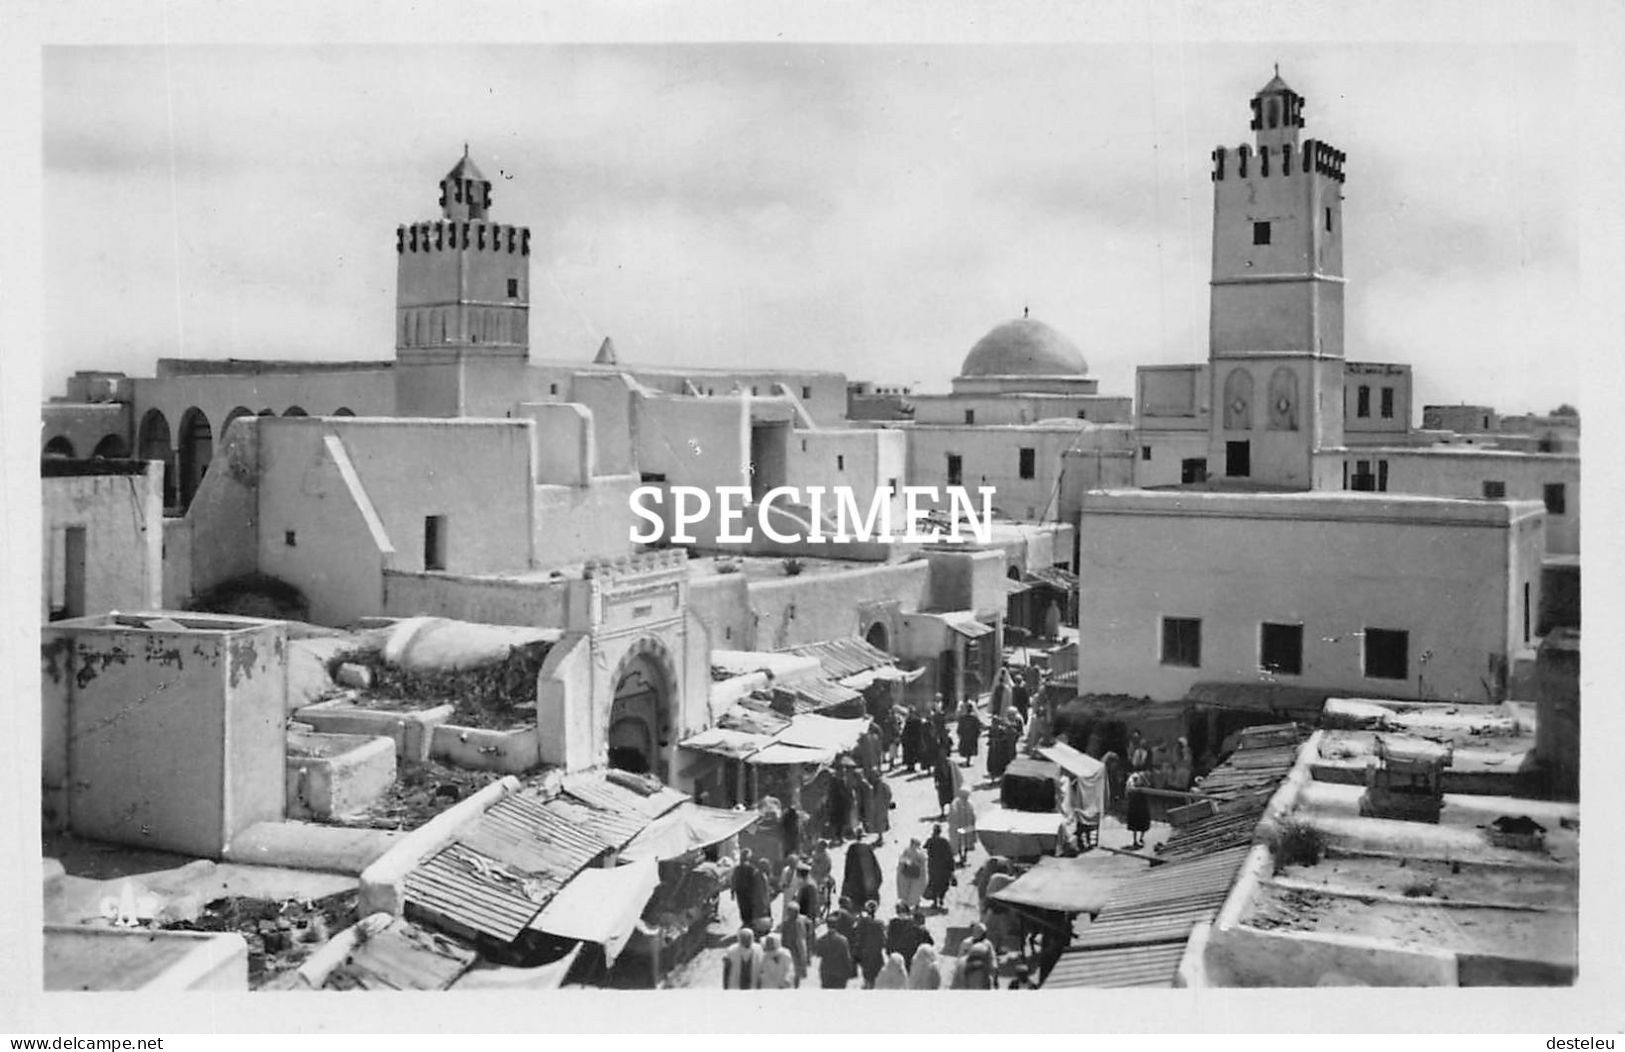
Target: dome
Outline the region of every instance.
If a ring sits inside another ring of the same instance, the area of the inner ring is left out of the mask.
[[[976,343],[964,361],[960,375],[969,377],[1027,375],[1038,376],[1087,375],[1088,366],[1080,350],[1068,339],[1044,323],[1026,317],[999,324]]]

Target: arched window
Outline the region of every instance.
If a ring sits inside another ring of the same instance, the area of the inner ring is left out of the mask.
[[[194,497],[207,471],[212,458],[213,434],[209,420],[202,410],[194,406],[189,408],[181,419],[179,436],[179,505],[184,511]]]
[[[92,454],[93,458],[102,459],[124,459],[129,457],[129,447],[124,437],[116,434],[107,434],[99,441]]]
[[[1252,430],[1253,379],[1246,369],[1238,367],[1233,369],[1227,376],[1224,387],[1224,429],[1230,431]]]
[[[138,432],[138,455],[140,459],[161,461],[164,465],[164,503],[167,510],[174,510],[177,504],[175,460],[170,428],[167,419],[161,411],[155,408],[145,414]]]
[[[76,455],[75,450],[70,440],[63,436],[55,436],[45,444],[42,453],[43,457],[72,459]]]
[[[1269,384],[1269,429],[1274,430],[1298,431],[1298,376],[1289,368],[1283,365],[1272,372]]]
[[[1267,110],[1268,118],[1268,127],[1273,129],[1277,127],[1279,122],[1279,102],[1272,98],[1269,102]]]

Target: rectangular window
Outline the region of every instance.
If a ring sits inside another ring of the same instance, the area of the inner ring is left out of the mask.
[[[1367,678],[1398,680],[1408,679],[1408,631],[1373,628],[1367,627],[1364,634],[1365,644],[1364,671]]]
[[[519,295],[519,283],[517,278],[509,278],[507,281],[507,296],[510,298],[517,298]]]
[[[812,387],[804,385],[802,388],[802,392],[801,396],[803,400],[809,400],[812,396]]]
[[[1501,500],[1505,498],[1505,481],[1493,480],[1484,480],[1482,487],[1484,500]]]
[[[1086,412],[1087,411],[1079,409],[1076,414],[1077,419],[1087,419]]]
[[[1141,446],[1141,461],[1150,461],[1152,458],[1152,447],[1148,446]]]
[[[1342,462],[1342,489],[1349,490],[1350,486],[1349,471],[1349,467],[1347,461]]]
[[[1165,665],[1195,668],[1200,667],[1201,645],[1201,620],[1192,618],[1166,618],[1162,618],[1162,644],[1161,663]]]
[[[293,547],[297,546],[297,536],[296,531],[290,530],[284,531],[284,541],[286,547]]]
[[[1254,221],[1253,226],[1253,244],[1257,246],[1269,245],[1271,241],[1271,224],[1267,221]]]
[[[1240,441],[1227,441],[1226,446],[1226,476],[1231,477],[1250,477],[1250,442],[1246,440]]]
[[[1036,460],[1035,449],[1031,447],[1023,447],[1019,449],[1018,474],[1021,479],[1031,479],[1035,477],[1035,464]]]
[[[758,388],[756,385],[752,385],[750,390],[752,395],[755,396],[759,394]]]
[[[1352,479],[1352,490],[1360,492],[1369,492],[1375,490],[1375,480],[1371,473],[1371,462],[1367,460],[1356,460],[1355,469]]]
[[[1330,233],[1333,229],[1333,224],[1332,211],[1330,207],[1324,208],[1324,220],[1325,230]]]
[[[975,411],[971,409],[964,410],[964,422],[967,424],[975,424]]]
[[[896,494],[898,491],[898,480],[895,476],[888,480],[888,488],[892,494]]]
[[[1371,409],[1371,390],[1369,386],[1361,385],[1357,391],[1357,418],[1369,418]]]
[[[844,471],[844,455],[837,455],[837,471]]]
[[[1290,675],[1300,675],[1302,671],[1302,655],[1303,633],[1302,625],[1265,623],[1261,627],[1260,669],[1266,671]]]
[[[962,457],[957,454],[947,454],[947,484],[953,486],[962,485]]]
[[[1545,484],[1543,488],[1545,507],[1549,514],[1556,515],[1566,514],[1566,484],[1560,483]]]
[[[1522,623],[1523,641],[1526,643],[1530,642],[1531,634],[1531,583],[1525,580],[1522,591]]]
[[[1205,482],[1207,478],[1207,462],[1205,458],[1186,458],[1181,460],[1181,484],[1193,484]]]
[[[1387,492],[1388,488],[1389,470],[1389,462],[1385,460],[1379,460],[1377,463],[1377,490],[1380,492]]]
[[[550,395],[558,395],[558,383],[550,383]]]
[[[446,550],[447,544],[445,516],[427,516],[425,520],[424,539],[424,569],[431,571],[442,571],[446,569]]]
[[[1383,387],[1380,391],[1380,414],[1383,419],[1393,419],[1395,406],[1394,397],[1394,389],[1390,387]]]

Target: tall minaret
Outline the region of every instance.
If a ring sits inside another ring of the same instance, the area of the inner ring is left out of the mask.
[[[1214,221],[1210,332],[1211,417],[1209,477],[1249,478],[1261,483],[1304,488],[1340,488],[1341,462],[1316,465],[1316,452],[1342,445],[1343,322],[1342,223],[1343,154],[1322,141],[1300,139],[1305,101],[1276,74],[1251,100],[1253,143],[1213,151]]]
[[[530,234],[529,229],[490,222],[491,187],[464,147],[464,155],[440,182],[441,219],[400,226],[397,231],[397,413],[412,416],[459,416],[471,412],[466,392],[468,369],[490,364],[528,361],[528,301]]]

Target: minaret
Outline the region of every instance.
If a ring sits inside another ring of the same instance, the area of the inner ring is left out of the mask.
[[[528,360],[528,300],[530,233],[527,228],[494,223],[489,220],[492,186],[472,160],[465,143],[463,156],[440,182],[440,219],[400,226],[397,231],[397,413],[409,416],[493,415],[487,397],[470,395],[470,369],[505,374]],[[475,377],[473,388],[490,393],[500,392],[503,380]]]
[[[1263,483],[1300,488],[1340,488],[1341,462],[1317,464],[1316,452],[1342,445],[1343,320],[1342,223],[1343,154],[1322,141],[1301,138],[1306,101],[1287,85],[1276,69],[1276,75],[1251,99],[1253,143],[1213,151],[1214,221],[1210,330],[1211,419],[1209,477],[1247,478]]]

